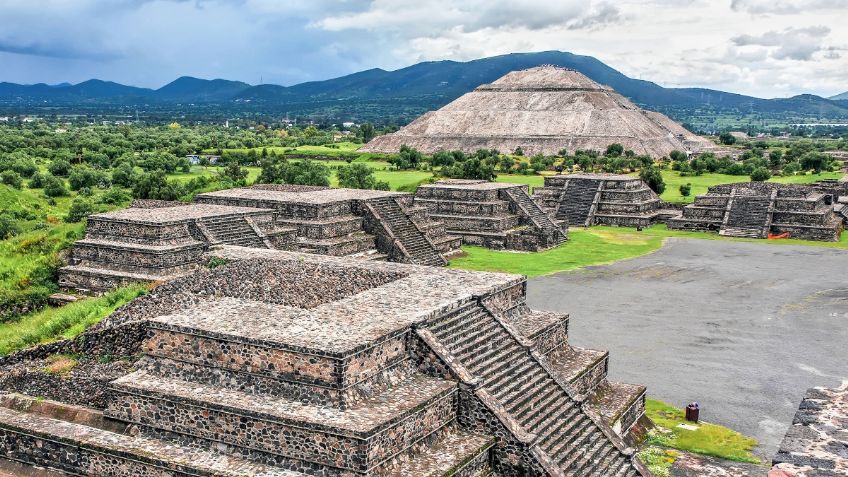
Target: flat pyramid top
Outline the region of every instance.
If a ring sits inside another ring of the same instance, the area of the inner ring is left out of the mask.
[[[612,91],[609,87],[601,85],[576,70],[548,65],[544,65],[523,70],[510,72],[493,82],[477,89],[484,90],[535,90],[539,89],[554,90],[603,90]]]

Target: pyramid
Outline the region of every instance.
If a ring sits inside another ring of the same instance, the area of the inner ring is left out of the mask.
[[[611,143],[618,143],[637,153],[658,157],[665,156],[674,150],[697,152],[713,147],[713,143],[692,133],[662,114],[641,109],[609,87],[597,83],[577,71],[554,66],[541,66],[509,73],[490,84],[482,85],[436,111],[428,112],[397,132],[375,138],[359,150],[366,152],[396,153],[404,144],[429,154],[441,150],[460,150],[470,153],[482,148],[493,149],[506,153],[520,147],[525,155],[541,154],[554,155],[564,148],[572,153],[577,149],[604,151]]]

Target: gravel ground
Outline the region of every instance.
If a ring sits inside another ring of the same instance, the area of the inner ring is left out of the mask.
[[[701,419],[728,426],[761,441],[756,453],[769,460],[773,456],[807,388],[815,386],[836,387],[848,377],[848,251],[813,247],[672,238],[661,250],[646,256],[609,265],[531,279],[528,286],[528,301],[532,307],[571,313],[570,338],[576,345],[611,350],[610,379],[647,385],[649,396],[680,406],[695,400],[702,404]]]

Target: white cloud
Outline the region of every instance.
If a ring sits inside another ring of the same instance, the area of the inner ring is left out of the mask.
[[[260,80],[283,84],[334,77],[374,67],[396,69],[423,60],[467,60],[511,52],[558,50],[593,56],[628,75],[670,86],[711,87],[760,96],[777,96],[810,92],[828,96],[848,89],[848,70],[845,59],[848,48],[848,11],[843,0],[463,0],[171,0],[0,0],[0,81],[33,82],[78,81],[95,77],[146,86],[159,86],[182,74],[235,79],[255,83]]]

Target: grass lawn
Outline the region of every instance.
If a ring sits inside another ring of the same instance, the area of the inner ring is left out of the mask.
[[[19,350],[39,344],[64,339],[72,339],[110,314],[121,305],[145,293],[147,288],[137,285],[118,289],[96,298],[88,298],[57,308],[49,308],[22,316],[16,320],[0,325],[0,356],[4,356]]]
[[[540,175],[528,175],[506,174],[501,174],[499,173],[495,180],[496,182],[525,184],[529,185],[532,194],[532,190],[537,187],[542,187],[544,184],[544,177]]]
[[[572,270],[589,266],[606,264],[647,254],[659,249],[666,238],[675,237],[715,240],[727,240],[759,243],[765,245],[775,245],[786,244],[848,249],[848,233],[844,234],[839,242],[822,242],[787,239],[783,240],[765,240],[721,237],[717,233],[668,230],[665,225],[660,224],[638,231],[633,228],[600,226],[570,230],[567,242],[553,249],[541,252],[529,253],[491,250],[486,248],[469,246],[463,247],[464,255],[450,261],[450,267],[473,270],[490,271],[524,274],[531,277]]]
[[[660,401],[648,399],[646,405],[646,414],[658,427],[649,434],[648,440],[649,444],[670,448],[741,462],[762,463],[759,459],[750,452],[757,444],[756,440],[719,425],[702,422],[698,423],[696,431],[677,427],[681,424],[693,424],[685,421],[683,410],[672,406]]]
[[[661,196],[664,201],[676,203],[692,203],[696,195],[701,195],[707,192],[708,187],[727,183],[746,182],[751,179],[747,176],[740,176],[712,173],[706,173],[700,176],[681,176],[678,171],[663,170],[662,175],[667,187]],[[800,184],[810,183],[825,179],[838,179],[845,173],[825,172],[820,174],[797,175],[771,178],[772,182]],[[679,191],[679,186],[691,182],[692,188],[690,196],[684,198]]]

